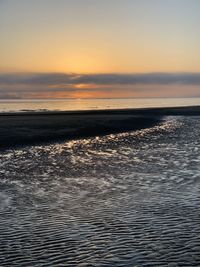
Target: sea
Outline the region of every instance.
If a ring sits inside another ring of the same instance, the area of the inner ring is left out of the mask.
[[[159,124],[146,129],[130,132],[100,136],[77,140],[5,150],[0,153],[0,267],[139,267],[185,267],[200,266],[200,117],[172,116],[166,116]],[[120,100],[117,107],[117,100],[69,100],[44,102],[40,101],[28,102],[27,101],[5,102],[1,105],[1,111],[44,110],[65,110],[78,109],[78,103],[82,103],[82,109],[101,108],[119,108],[162,106],[199,105],[199,99],[162,99],[156,99],[154,103],[149,100]],[[77,103],[73,107],[68,103]]]
[[[7,112],[46,111],[55,111],[88,110],[111,109],[138,108],[163,107],[191,106],[195,106],[200,105],[200,98],[140,98],[136,98],[132,99],[45,99],[31,99],[21,100],[17,99],[4,100],[0,100],[0,112]]]

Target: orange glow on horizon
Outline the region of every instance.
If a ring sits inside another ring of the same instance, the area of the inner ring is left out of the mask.
[[[80,89],[92,89],[100,87],[99,86],[95,84],[75,84],[74,87]]]

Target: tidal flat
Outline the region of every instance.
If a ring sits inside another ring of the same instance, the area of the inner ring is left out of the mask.
[[[12,267],[32,266],[36,267],[51,266],[59,267],[64,266],[74,267],[81,266],[116,267],[128,266],[149,267],[162,266],[166,267],[177,266],[200,266],[200,134],[199,116],[195,115],[163,116],[159,122],[143,129],[120,133],[116,133],[58,142],[29,145],[2,150],[0,156],[0,266]]]

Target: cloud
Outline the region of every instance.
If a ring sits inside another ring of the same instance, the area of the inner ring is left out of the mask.
[[[108,85],[124,85],[147,84],[154,84],[167,85],[172,84],[195,85],[200,85],[200,73],[155,73],[133,74],[85,74],[63,73],[0,73],[0,85],[15,85],[19,84],[30,85],[44,85],[51,86],[49,85],[66,86],[66,85],[71,86],[79,84],[85,84]]]
[[[43,85],[62,84],[70,83],[70,80],[76,75],[71,74],[57,73],[5,73],[7,74],[1,73],[0,76],[0,84],[5,84],[9,85],[16,84],[38,85]]]
[[[104,96],[115,97],[154,96],[185,96],[200,96],[199,88],[200,84],[200,73],[154,73],[132,74],[87,74],[65,73],[0,73],[0,98],[34,98],[45,97],[49,98],[60,97],[75,97],[84,96],[99,97]]]
[[[78,78],[79,82],[85,83],[106,84],[122,84],[126,85],[145,84],[158,84],[163,85],[174,84],[195,85],[200,85],[200,73],[147,73],[145,74],[104,74],[88,75],[84,75]]]

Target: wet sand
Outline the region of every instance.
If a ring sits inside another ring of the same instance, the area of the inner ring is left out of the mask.
[[[54,111],[44,112],[32,112],[10,113],[2,113],[0,116],[0,149],[10,148],[12,147],[28,145],[39,144],[65,140],[78,139],[94,136],[131,131],[147,128],[155,125],[161,122],[163,117],[171,115],[174,116],[193,116],[200,115],[200,107],[195,107],[161,108],[131,109],[111,110],[81,111],[72,111],[58,112]]]
[[[153,267],[160,266],[164,267],[177,266],[185,267],[200,266],[200,218],[199,214],[200,200],[200,126],[199,122],[200,116],[174,116],[166,117],[159,125],[139,131],[123,133],[72,141],[39,146],[24,147],[17,150],[13,149],[0,152],[0,243],[0,267],[42,267],[58,266],[73,267],[81,266],[122,267],[138,266]]]
[[[75,267],[79,266],[124,267],[136,266],[141,267],[191,267],[200,267],[200,218],[199,214],[200,200],[200,130],[199,117],[179,116],[168,117],[158,126],[135,132],[129,132],[122,134],[116,134],[57,144],[27,147],[17,150],[7,150],[0,154],[0,232],[0,267],[6,267]]]

